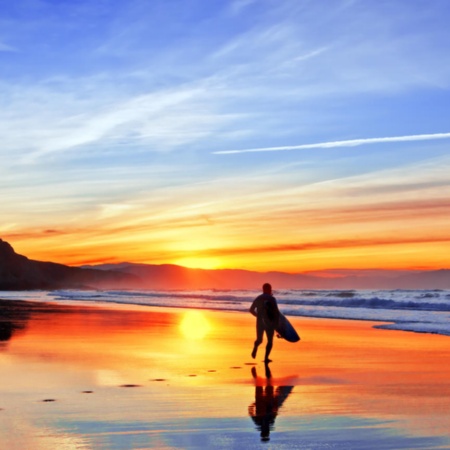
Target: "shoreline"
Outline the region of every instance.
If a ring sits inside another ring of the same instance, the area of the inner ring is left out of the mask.
[[[183,309],[107,304],[71,305],[33,302],[25,315],[28,303],[18,301],[8,317],[3,313],[0,318],[3,339],[0,343],[0,440],[11,448],[121,448],[260,448],[263,431],[270,434],[270,442],[280,448],[296,448],[300,440],[305,446],[356,449],[370,448],[375,441],[378,448],[450,448],[450,367],[443,363],[450,355],[447,336],[402,333],[372,328],[368,321],[289,317],[303,339],[295,345],[275,338],[271,364],[263,365],[264,342],[255,361],[250,355],[255,335],[255,322],[251,315],[238,312],[204,310],[200,312],[209,327],[203,336],[195,339],[185,334],[181,325],[191,309]],[[11,324],[9,338],[5,339],[5,320]],[[5,301],[0,301],[0,310],[4,311]]]
[[[280,310],[289,318],[302,317],[313,317],[327,319],[352,320],[373,322],[376,327],[383,329],[450,336],[450,307],[448,303],[450,291],[415,291],[411,292],[383,291],[363,291],[355,290],[344,295],[340,291],[326,292],[297,291],[279,291],[277,299]],[[60,304],[80,304],[86,301],[98,304],[137,305],[177,308],[192,308],[198,310],[247,312],[253,299],[258,295],[258,291],[210,291],[206,292],[194,291],[91,291],[64,290],[55,292],[45,291],[31,291],[12,293],[0,292],[0,297],[8,299],[18,299],[49,302]]]
[[[140,303],[105,301],[79,300],[59,301],[35,299],[35,300],[6,299],[0,298],[0,309],[3,302],[11,304],[15,302],[21,303],[25,306],[27,304],[34,305],[41,304],[59,306],[88,307],[107,309],[116,309],[146,311],[180,311],[193,310],[242,314],[247,314],[247,311],[239,310],[202,307],[192,306],[172,306],[148,305]],[[409,323],[392,320],[378,320],[370,318],[338,317],[333,317],[317,315],[293,315],[285,314],[291,322],[300,319],[313,319],[329,321],[350,321],[361,322],[371,324],[372,328],[382,330],[416,334],[421,335],[433,335],[445,337],[450,337],[449,333],[432,330],[428,331],[404,328],[401,328],[401,324]]]

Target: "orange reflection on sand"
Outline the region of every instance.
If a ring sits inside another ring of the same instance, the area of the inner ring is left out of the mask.
[[[46,367],[49,374],[55,366],[64,366],[73,372],[78,372],[96,386],[111,386],[125,384],[143,384],[153,379],[176,380],[178,385],[197,385],[231,379],[236,376],[236,371],[228,370],[243,358],[236,354],[236,330],[240,330],[239,342],[243,335],[241,326],[236,327],[236,323],[219,320],[210,311],[206,311],[120,306],[109,307],[81,306],[64,306],[52,305],[33,311],[25,331],[17,332],[8,344],[8,353],[21,360],[32,361]],[[11,384],[18,377],[11,376]],[[229,345],[228,338],[234,343]]]
[[[203,339],[209,332],[211,328],[210,324],[206,318],[203,312],[196,310],[190,310],[185,312],[182,320],[180,324],[180,330],[185,338],[194,340]]]
[[[414,433],[437,434],[447,434],[450,415],[450,366],[446,362],[450,356],[449,337],[376,329],[372,327],[380,323],[338,320],[298,319],[292,321],[301,331],[302,337],[301,360],[300,368],[303,400],[302,405],[303,413],[368,415],[384,420],[394,420],[401,417],[409,431]]]
[[[138,308],[125,308],[103,309],[95,307],[68,307],[50,306],[34,312],[28,323],[25,332],[12,338],[8,345],[9,353],[19,358],[47,364],[49,369],[56,364],[62,364],[92,373],[97,383],[107,385],[125,380],[129,377],[137,383],[147,379],[147,371],[153,360],[170,358],[176,351],[179,339],[176,327],[178,314],[167,314],[162,311],[158,315],[147,314]]]
[[[50,398],[62,399],[55,404],[66,411],[68,416],[108,417],[111,421],[141,419],[144,411],[146,420],[159,419],[165,414],[171,420],[182,415],[201,418],[248,417],[249,405],[256,404],[252,410],[256,418],[262,406],[276,400],[269,423],[277,415],[308,418],[314,416],[342,416],[375,417],[383,421],[402,420],[409,433],[446,434],[450,415],[450,367],[447,363],[450,353],[448,337],[373,329],[370,322],[292,318],[291,322],[301,334],[301,342],[293,344],[277,338],[274,343],[270,378],[262,363],[263,350],[254,361],[250,355],[255,337],[255,320],[250,314],[201,311],[202,315],[210,327],[202,339],[187,339],[179,329],[188,311],[175,309],[132,307],[44,306],[40,305],[6,328],[5,339],[1,347],[0,393],[2,413],[15,410],[26,411],[34,404],[37,418],[43,411],[39,399]],[[295,386],[280,414],[281,391],[276,391],[279,386]],[[79,393],[89,390],[96,391],[88,400]],[[139,390],[121,388],[139,386]],[[22,402],[17,406],[18,393]]]

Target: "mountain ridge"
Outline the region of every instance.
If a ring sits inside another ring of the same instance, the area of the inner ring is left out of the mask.
[[[81,266],[95,270],[118,270],[138,276],[143,280],[146,288],[157,289],[254,289],[266,282],[270,282],[278,289],[414,289],[450,289],[450,269],[444,269],[409,272],[396,276],[391,273],[384,275],[353,275],[330,278],[299,273],[295,274],[276,271],[258,272],[241,269],[193,269],[171,264],[151,265],[136,263],[119,263],[115,264],[108,264]]]
[[[295,274],[276,271],[258,272],[242,269],[196,269],[170,264],[153,265],[126,262],[111,264],[89,265],[74,267],[52,262],[35,261],[17,253],[9,243],[0,239],[0,290],[65,289],[150,289],[159,290],[234,289],[258,289],[264,282],[271,282],[276,289],[439,289],[450,289],[450,269],[442,269],[427,271],[403,272],[397,276],[388,271],[376,270],[356,272],[350,269],[351,275],[345,275],[345,269],[340,270],[341,275],[337,277],[330,277],[299,273]]]
[[[35,261],[24,256],[16,253],[11,245],[7,242],[0,239],[0,290],[29,290],[38,289],[49,290],[65,288],[83,289],[94,288],[123,288],[128,286],[139,281],[133,275],[120,272],[103,272],[92,269],[83,269],[52,262]]]

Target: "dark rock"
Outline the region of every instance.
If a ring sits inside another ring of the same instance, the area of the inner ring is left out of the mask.
[[[132,274],[124,273],[117,271],[102,271],[68,266],[51,262],[44,262],[31,260],[26,257],[16,253],[10,244],[0,239],[0,290],[19,290],[42,289],[46,290],[66,288],[81,289],[93,288],[120,289],[136,287],[140,285],[140,281],[138,277]]]

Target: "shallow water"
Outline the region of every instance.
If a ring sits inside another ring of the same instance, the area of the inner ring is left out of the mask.
[[[275,293],[280,309],[285,315],[294,316],[332,318],[351,319],[390,322],[381,326],[385,328],[426,333],[435,333],[450,336],[450,290],[280,290]],[[233,291],[213,290],[187,291],[156,291],[146,290],[138,291],[60,290],[54,291],[0,292],[0,298],[23,299],[63,303],[84,302],[100,302],[181,308],[185,307],[229,311],[248,311],[250,304],[260,291]]]
[[[204,311],[204,317],[211,327],[202,339],[190,339],[180,326],[187,310],[117,306],[107,310],[93,306],[36,305],[15,311],[2,305],[3,330],[7,330],[0,345],[0,442],[8,448],[58,449],[203,448],[240,449],[244,448],[379,449],[427,449],[450,448],[450,374],[448,337],[420,335],[373,329],[372,323],[294,318],[293,322],[303,338],[298,345],[276,340],[272,354],[274,362],[267,366],[249,356],[254,336],[254,319],[248,314]],[[271,442],[261,442],[261,431]]]

